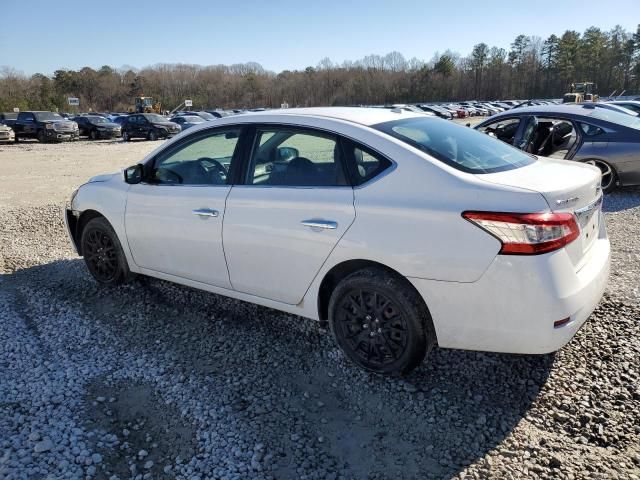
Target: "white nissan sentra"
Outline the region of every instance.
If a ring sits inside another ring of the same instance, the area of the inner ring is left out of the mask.
[[[74,192],[64,216],[73,244],[98,282],[117,285],[140,273],[329,323],[336,341],[349,359],[370,371],[391,375],[407,373],[418,365],[433,347],[534,354],[556,351],[568,342],[590,315],[602,297],[609,274],[610,247],[601,210],[600,170],[589,165],[534,157],[477,131],[439,119],[401,110],[354,108],[314,108],[269,111],[229,117],[184,131],[122,173],[95,177]]]

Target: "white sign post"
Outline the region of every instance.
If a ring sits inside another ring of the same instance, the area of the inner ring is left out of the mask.
[[[192,100],[189,99],[184,101],[185,107],[192,107],[193,105],[193,104]]]
[[[79,106],[79,98],[73,97],[68,97],[68,104],[71,106]]]

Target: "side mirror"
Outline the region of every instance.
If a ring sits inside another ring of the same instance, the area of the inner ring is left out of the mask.
[[[471,127],[471,123],[466,123],[466,127]]]
[[[291,147],[279,147],[276,151],[276,161],[288,161],[299,156],[299,150],[295,148]]]
[[[140,164],[136,164],[136,165],[129,167],[124,170],[124,179],[127,184],[137,184],[141,182],[143,178],[143,166]]]

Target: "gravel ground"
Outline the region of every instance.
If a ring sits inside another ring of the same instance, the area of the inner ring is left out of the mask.
[[[60,215],[60,203],[83,178],[132,163],[158,143],[82,142],[71,145],[26,145],[0,147],[0,177],[4,177],[0,208],[0,478],[48,479],[71,478],[297,479],[556,478],[640,479],[640,290],[640,189],[630,189],[608,196],[604,205],[614,253],[612,275],[605,298],[576,338],[556,355],[522,356],[437,350],[424,365],[403,381],[372,376],[347,363],[330,338],[316,323],[276,311],[152,279],[141,279],[129,285],[111,289],[97,286],[68,245]],[[17,173],[9,190],[4,190],[7,172],[18,172],[24,164],[34,169],[41,158],[40,176],[57,180],[34,194]]]

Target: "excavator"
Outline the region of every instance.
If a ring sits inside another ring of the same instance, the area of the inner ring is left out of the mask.
[[[575,83],[571,83],[570,92],[563,94],[563,103],[597,102],[600,96],[596,93],[597,89],[597,85],[593,82],[579,82]]]
[[[128,109],[132,113],[155,113],[162,114],[162,105],[158,102],[154,103],[152,97],[138,96],[140,97],[135,97],[135,106]]]

